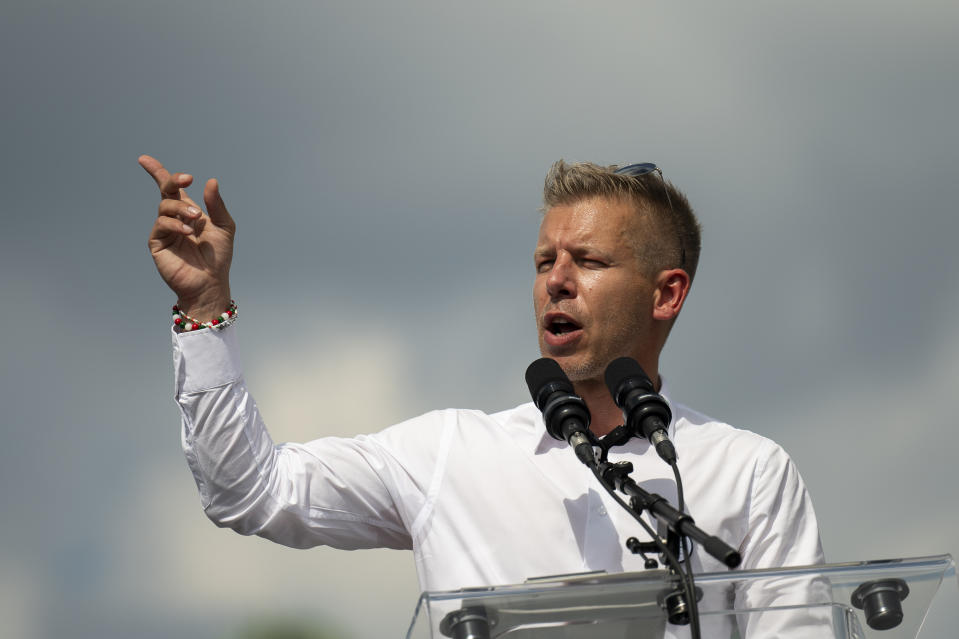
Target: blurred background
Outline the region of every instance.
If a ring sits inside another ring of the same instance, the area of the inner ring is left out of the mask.
[[[693,293],[667,347],[662,368],[676,397],[710,415],[773,438],[792,453],[813,495],[831,562],[959,552],[955,398],[959,379],[957,161],[959,157],[959,5],[949,1],[741,2],[355,2],[163,2],[7,0],[0,14],[2,169],[0,425],[0,611],[5,637],[402,637],[419,594],[409,552],[293,550],[218,529],[205,519],[180,449],[169,349],[169,306],[175,301],[155,272],[145,242],[159,201],[154,183],[135,161],[144,152],[202,181],[216,176],[239,229],[232,279],[247,378],[277,442],[373,431],[431,409],[453,406],[497,410],[528,401],[522,373],[537,355],[530,293],[542,178],[552,161],[655,162],[687,193],[704,226],[704,251]]]

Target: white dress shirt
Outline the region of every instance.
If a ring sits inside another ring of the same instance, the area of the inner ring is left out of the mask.
[[[531,403],[491,415],[469,410],[438,410],[395,425],[377,434],[345,438],[325,438],[302,444],[273,445],[238,365],[235,326],[220,329],[173,334],[176,398],[182,412],[184,449],[207,515],[218,525],[301,549],[321,544],[348,549],[376,547],[412,549],[423,590],[519,583],[531,577],[599,570],[614,572],[643,570],[643,560],[625,549],[627,537],[649,537],[607,494],[566,445],[547,436],[540,412]],[[715,421],[669,400],[673,416],[668,432],[677,449],[688,510],[700,528],[740,550],[745,568],[822,564],[823,556],[813,507],[799,473],[785,452],[768,438]],[[645,440],[635,439],[611,451],[611,461],[631,460],[635,482],[676,504],[676,488],[671,471]],[[725,570],[724,565],[695,549],[690,562],[696,572]]]

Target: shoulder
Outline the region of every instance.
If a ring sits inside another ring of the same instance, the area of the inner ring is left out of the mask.
[[[767,465],[781,466],[790,463],[788,455],[780,445],[768,437],[746,429],[736,427],[679,403],[670,402],[673,413],[673,425],[677,447],[697,449],[707,453],[713,458],[723,458],[740,463],[751,463],[757,466],[758,471],[764,470]]]
[[[533,404],[529,402],[509,409],[493,413],[487,413],[481,410],[448,408],[431,411],[398,423],[383,430],[378,435],[398,433],[408,434],[413,431],[427,432],[439,430],[452,425],[513,428],[530,428],[535,426],[540,414]]]
[[[373,434],[359,436],[351,441],[370,452],[370,458],[383,465],[402,470],[403,475],[420,478],[425,485],[454,471],[457,476],[475,476],[477,472],[487,472],[496,465],[503,464],[504,454],[534,449],[537,441],[528,411],[522,407],[490,414],[478,410],[456,409],[435,410],[404,421]]]
[[[737,428],[682,405],[671,402],[676,445],[691,506],[698,508],[697,520],[701,516],[707,530],[726,531],[726,539],[739,547],[745,559],[745,568],[816,564],[823,561],[815,512],[799,471],[784,449],[770,438],[748,430]]]
[[[494,441],[503,438],[528,437],[538,433],[541,429],[537,420],[541,420],[539,412],[531,402],[510,409],[492,413],[476,410],[451,408],[431,411],[389,427],[369,437],[381,445],[393,450],[402,450],[411,446],[438,445],[444,440],[468,441],[477,444]]]

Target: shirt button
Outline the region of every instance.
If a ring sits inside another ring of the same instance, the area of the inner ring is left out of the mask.
[[[598,510],[599,515],[604,516],[607,514],[605,507],[600,507]]]

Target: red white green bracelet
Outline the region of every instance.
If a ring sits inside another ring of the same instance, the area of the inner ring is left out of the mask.
[[[232,299],[229,308],[218,317],[208,322],[201,322],[188,316],[180,310],[178,305],[172,306],[173,323],[175,328],[183,332],[187,332],[204,328],[221,328],[230,324],[237,318],[237,305]]]

